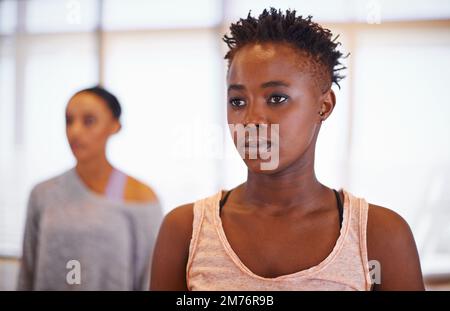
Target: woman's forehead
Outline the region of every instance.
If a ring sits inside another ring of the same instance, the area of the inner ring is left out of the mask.
[[[307,80],[311,80],[317,86],[321,89],[322,80],[326,79],[326,72],[324,66],[322,66],[309,55],[305,52],[287,43],[279,42],[257,43],[246,45],[236,51],[230,64],[227,76],[227,84],[245,84],[251,81],[258,83],[264,83],[264,81],[283,80],[292,84],[299,83],[303,83]]]
[[[311,59],[305,54],[286,44],[280,43],[259,43],[242,47],[235,54],[229,68],[227,79],[227,83],[242,83],[245,81],[268,80],[297,80],[303,76],[309,75]]]
[[[101,112],[107,109],[106,105],[103,100],[96,95],[88,92],[83,92],[73,96],[70,100],[67,106],[67,111],[71,111],[76,112],[78,111],[83,112],[87,111],[92,112]]]

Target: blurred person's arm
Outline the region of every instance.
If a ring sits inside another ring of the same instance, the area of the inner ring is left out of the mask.
[[[37,249],[39,226],[39,212],[36,187],[31,193],[28,201],[24,235],[23,238],[23,245],[17,289],[20,290],[34,290],[35,271],[37,253]]]
[[[188,204],[177,208],[170,212],[165,218],[160,229],[153,255],[150,290],[175,290],[184,291],[188,290],[186,276],[186,270],[189,254],[189,247],[192,234],[193,216],[193,204]]]
[[[134,225],[136,237],[134,254],[135,254],[133,290],[139,291],[148,290],[151,276],[151,263],[157,236],[163,217],[163,211],[157,195],[149,186],[132,177],[128,176],[124,192],[125,200],[145,205],[135,210]]]
[[[145,250],[142,257],[138,258],[136,276],[134,290],[145,291],[149,289],[151,273],[151,265],[157,236],[163,217],[163,212],[159,202],[156,198],[146,209],[146,213],[138,220],[138,224],[141,227],[138,247],[141,247]]]

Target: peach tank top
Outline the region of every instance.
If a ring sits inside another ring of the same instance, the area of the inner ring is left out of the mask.
[[[222,290],[226,291],[235,290],[239,291],[290,290],[362,290],[371,290],[371,280],[367,256],[366,233],[368,210],[368,204],[364,199],[356,197],[343,189],[344,198],[343,209],[343,221],[339,236],[331,253],[319,264],[308,269],[274,278],[267,278],[256,275],[245,266],[231,247],[224,232],[219,212],[219,202],[221,198],[222,190],[212,196],[195,202],[193,210],[194,215],[192,236],[189,249],[189,256],[186,271],[187,286],[189,290]]]

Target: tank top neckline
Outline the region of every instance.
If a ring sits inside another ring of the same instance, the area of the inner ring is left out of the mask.
[[[241,271],[254,278],[266,281],[278,281],[289,278],[306,277],[312,273],[317,272],[325,268],[339,253],[343,246],[350,227],[351,210],[351,206],[348,195],[349,195],[345,189],[341,189],[344,195],[343,210],[343,219],[342,226],[340,229],[339,235],[331,252],[327,256],[326,258],[316,265],[293,273],[281,275],[273,278],[269,278],[258,275],[251,271],[241,260],[232,248],[225,234],[220,216],[220,202],[224,190],[220,190],[215,197],[213,209],[213,217],[214,225],[217,231],[221,244],[224,248],[227,254]]]

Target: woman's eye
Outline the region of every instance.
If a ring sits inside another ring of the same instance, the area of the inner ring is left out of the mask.
[[[89,126],[95,123],[96,120],[95,117],[88,117],[84,118],[84,124],[87,126]]]
[[[245,105],[245,101],[241,99],[236,98],[234,99],[230,99],[229,103],[233,106],[239,108]]]
[[[288,97],[283,95],[274,95],[269,98],[269,103],[272,104],[280,104],[284,102],[288,99]]]
[[[70,126],[72,124],[73,120],[73,118],[71,117],[66,116],[66,126]]]

